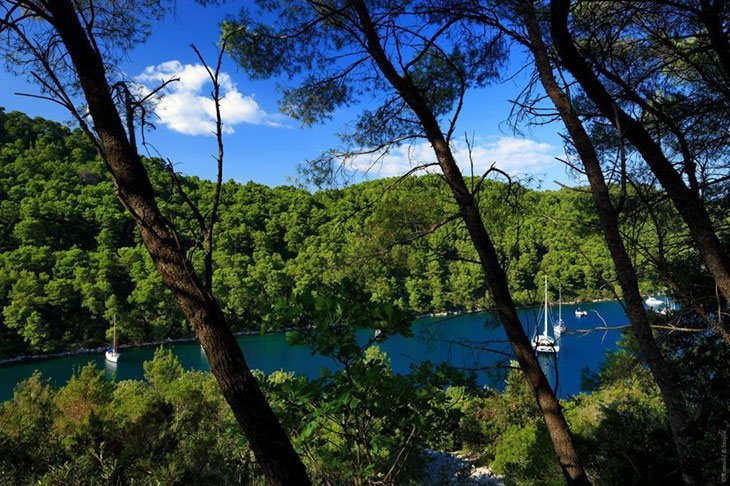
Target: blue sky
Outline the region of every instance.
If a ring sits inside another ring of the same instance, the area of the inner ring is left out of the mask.
[[[194,43],[211,64],[215,59],[219,23],[228,14],[235,14],[240,3],[234,2],[212,7],[202,7],[195,2],[177,2],[177,10],[158,25],[148,41],[131,52],[121,65],[125,73],[153,85],[156,78],[176,75],[182,78],[159,106],[160,119],[156,121],[157,129],[148,134],[148,139],[163,156],[172,160],[181,172],[208,178],[214,177],[215,140],[210,133],[209,103],[206,98],[211,86],[205,82],[205,76],[190,45]],[[246,182],[250,180],[269,185],[287,184],[294,175],[298,164],[338,145],[336,134],[356,113],[350,109],[340,109],[329,123],[304,129],[295,121],[287,119],[278,113],[276,80],[252,81],[227,58],[222,69],[225,74],[227,105],[224,110],[228,132],[225,136],[226,161],[224,177]],[[554,124],[529,131],[527,137],[513,135],[505,123],[511,107],[509,100],[518,96],[524,77],[517,78],[482,90],[469,93],[456,132],[474,137],[474,157],[477,169],[487,167],[492,163],[514,174],[530,174],[542,181],[542,187],[555,188],[554,180],[571,183],[562,164],[553,158],[563,154],[561,141],[557,134],[560,127]],[[0,105],[8,111],[17,110],[63,122],[71,118],[51,102],[16,96],[15,92],[39,92],[36,87],[3,71],[0,75]],[[364,178],[396,175],[409,169],[409,159],[427,160],[430,156],[428,145],[418,145],[393,151],[382,166],[372,169]],[[457,156],[465,160],[465,145],[456,145]],[[512,62],[511,70],[518,68],[519,60]],[[358,165],[365,168],[367,161],[362,161]]]

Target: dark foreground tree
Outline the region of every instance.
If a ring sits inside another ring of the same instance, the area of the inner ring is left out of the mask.
[[[573,145],[584,167],[606,243],[612,257],[630,321],[633,333],[636,338],[643,359],[647,364],[662,394],[684,478],[685,484],[701,484],[701,464],[686,401],[677,372],[663,355],[654,337],[639,288],[637,275],[634,266],[621,236],[618,214],[609,192],[597,152],[568,96],[556,79],[547,46],[544,41],[535,6],[532,0],[519,0],[514,6],[517,17],[524,26],[525,36],[514,35],[516,39],[521,39],[532,54],[541,84],[555,107],[567,130]]]
[[[107,74],[104,49],[116,49],[114,43],[104,44],[104,34],[123,45],[139,33],[134,23],[123,23],[135,15],[135,5],[118,6],[113,2],[90,3],[67,0],[55,0],[46,2],[19,1],[2,3],[4,11],[0,30],[9,44],[4,48],[17,58],[29,60],[40,70],[35,76],[44,86],[48,95],[73,110],[70,92],[77,82],[94,123],[92,127],[87,126],[84,118],[74,111],[80,124],[97,148],[114,182],[119,200],[132,215],[141,237],[165,284],[171,291],[206,352],[212,372],[219,384],[223,394],[245,434],[264,474],[270,484],[308,484],[309,480],[305,469],[286,434],[267,402],[248,366],[231,330],[209,288],[200,281],[175,228],[160,212],[147,172],[115,105]]]
[[[397,141],[420,139],[430,143],[436,161],[423,166],[438,166],[451,191],[475,249],[498,314],[511,344],[515,356],[533,392],[545,422],[564,477],[569,484],[589,484],[588,479],[581,464],[559,402],[542,370],[516,312],[505,273],[481,216],[476,197],[479,187],[472,193],[459,168],[451,146],[451,139],[467,87],[483,84],[494,75],[502,56],[500,39],[482,28],[450,18],[436,19],[431,25],[419,2],[369,2],[355,1],[321,3],[315,1],[283,2],[272,25],[257,24],[244,13],[242,18],[225,26],[224,33],[231,36],[232,53],[251,74],[263,76],[285,73],[294,76],[303,73],[304,80],[300,87],[285,91],[284,109],[306,123],[316,122],[328,116],[337,107],[355,102],[359,94],[370,93],[383,101],[376,109],[365,111],[346,140],[358,148],[389,147]],[[333,173],[332,159],[322,158],[320,162],[321,173]],[[455,110],[446,132],[442,128],[438,118],[448,113]],[[268,2],[261,2],[262,8],[269,8]]]

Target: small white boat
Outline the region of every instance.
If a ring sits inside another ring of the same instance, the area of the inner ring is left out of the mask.
[[[579,317],[584,317],[588,315],[588,311],[579,308],[575,310],[575,316],[581,318]]]
[[[663,301],[652,296],[650,296],[645,300],[645,304],[650,307],[657,307],[663,304]]]
[[[544,331],[541,335],[536,333],[532,340],[532,346],[535,351],[539,353],[559,353],[559,345],[553,337],[549,335],[548,327],[549,313],[547,290],[547,275],[545,279],[544,315]]]
[[[118,360],[121,354],[118,350],[118,345],[116,329],[116,318],[114,321],[114,326],[113,331],[114,335],[113,340],[113,347],[106,350],[105,353],[105,359],[110,362],[117,363]]]

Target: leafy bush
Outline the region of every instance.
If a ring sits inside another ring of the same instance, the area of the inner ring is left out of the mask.
[[[527,485],[563,485],[564,481],[561,471],[557,463],[549,436],[544,426],[529,425],[525,427],[511,425],[505,432],[500,439],[496,449],[495,460],[490,464],[493,471],[506,476],[508,483]]]

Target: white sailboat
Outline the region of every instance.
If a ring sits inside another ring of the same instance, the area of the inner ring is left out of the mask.
[[[539,353],[555,353],[559,352],[559,346],[553,337],[549,335],[548,326],[549,314],[547,290],[547,275],[545,278],[544,315],[544,332],[541,334],[537,334],[537,329],[535,335],[532,340],[532,345],[534,350]]]
[[[553,326],[553,330],[556,338],[560,338],[562,332],[566,330],[567,328],[562,318],[562,294],[561,287],[559,284],[559,289],[558,312],[558,321]]]
[[[113,336],[113,347],[106,350],[105,353],[105,359],[110,362],[117,363],[121,353],[119,353],[118,348],[118,343],[116,329],[116,318],[114,319]]]

